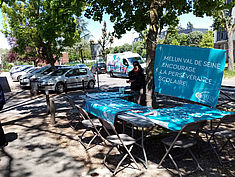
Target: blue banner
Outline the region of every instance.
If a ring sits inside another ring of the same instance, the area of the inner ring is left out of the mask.
[[[226,56],[226,50],[193,47],[181,46],[167,45],[163,45],[159,44],[156,48],[154,68],[155,92],[190,100],[192,101],[201,103],[212,107],[216,107],[218,99],[225,66]]]

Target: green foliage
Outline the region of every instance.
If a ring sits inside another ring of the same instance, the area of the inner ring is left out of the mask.
[[[177,35],[177,39],[179,42],[181,46],[187,46],[187,42],[188,34],[181,33]]]
[[[187,45],[190,46],[195,47],[199,47],[201,41],[203,36],[203,33],[199,31],[195,31],[190,33],[189,32],[187,39]]]
[[[213,31],[207,31],[203,36],[202,41],[200,43],[200,47],[205,48],[214,48],[214,38]]]
[[[84,6],[85,5],[83,1],[74,0],[60,1],[56,0],[38,1],[31,0],[25,1],[22,0],[15,3],[7,4],[3,4],[2,8],[3,16],[6,17],[5,22],[3,33],[8,37],[16,38],[16,43],[13,47],[15,52],[30,57],[40,58],[53,65],[56,60],[60,57],[66,46],[71,46],[79,39],[80,29],[77,29],[76,19],[76,15],[80,16]]]
[[[171,41],[171,45],[180,45],[180,43],[176,40],[178,39],[174,39]]]

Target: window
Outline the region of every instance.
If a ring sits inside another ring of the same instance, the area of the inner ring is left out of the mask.
[[[86,75],[87,73],[87,69],[85,68],[80,68],[79,71],[79,75]]]

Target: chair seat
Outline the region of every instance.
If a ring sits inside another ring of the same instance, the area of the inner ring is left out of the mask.
[[[175,143],[173,147],[174,148],[188,148],[194,146],[196,144],[196,140],[192,138],[185,136],[184,137],[180,137]],[[175,138],[175,136],[172,136],[162,139],[162,143],[168,146],[170,146],[174,140]]]
[[[135,139],[131,137],[126,134],[119,134],[119,136],[123,142],[126,146],[134,144],[136,141]],[[106,138],[110,143],[120,145],[122,144],[120,140],[117,135],[111,135]]]
[[[102,125],[99,120],[100,119],[90,119],[92,120],[90,121],[91,120],[86,119],[88,120],[83,120],[82,123],[85,127],[92,128],[94,127],[92,124],[93,123],[96,127],[101,127]],[[91,124],[91,121],[93,122]]]
[[[235,136],[235,131],[233,130],[222,130],[215,132],[215,136],[218,136],[230,139],[230,138],[234,138]]]

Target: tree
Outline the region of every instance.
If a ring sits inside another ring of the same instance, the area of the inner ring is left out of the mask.
[[[217,0],[213,3],[208,5],[207,3],[202,3],[202,2],[197,5],[195,11],[196,14],[202,16],[202,14],[206,12],[206,15],[211,16],[213,17],[214,21],[214,29],[218,30],[225,29],[228,35],[228,70],[232,71],[234,70],[234,66],[233,43],[233,34],[235,30],[235,25],[234,20],[232,16],[232,7],[233,9],[235,5],[235,1],[233,0],[229,1],[221,0]],[[200,8],[197,8],[197,6],[200,6]]]
[[[53,0],[41,1],[27,0],[29,1],[19,1],[13,2],[6,4],[3,3],[2,10],[5,20],[4,31],[3,31],[6,36],[15,37],[17,45],[12,49],[16,52],[20,54],[28,57],[33,56],[41,59],[51,64],[54,69],[54,62],[59,59],[65,47],[73,45],[79,38],[80,31],[77,27],[76,20],[76,16],[80,16],[82,11],[85,4],[83,1],[70,0],[64,1]]]
[[[153,70],[155,54],[156,45],[156,41],[164,26],[176,23],[175,19],[179,15],[183,13],[189,12],[191,5],[188,1],[182,0],[147,0],[138,0],[134,1],[130,0],[109,1],[87,0],[91,5],[87,8],[85,16],[89,17],[93,17],[94,20],[102,21],[103,12],[106,11],[106,13],[111,14],[110,18],[111,22],[114,22],[114,30],[116,37],[120,37],[122,34],[126,33],[126,30],[130,31],[133,27],[138,33],[144,30],[149,26],[146,43],[147,45],[147,80],[147,101],[149,106],[151,104],[153,89]]]
[[[214,46],[214,38],[213,31],[207,31],[203,36],[202,41],[200,43],[200,47],[205,48],[213,48]]]
[[[104,24],[102,30],[102,36],[100,40],[98,40],[98,42],[101,46],[102,50],[102,56],[105,61],[106,61],[106,55],[107,55],[109,50],[108,49],[113,42],[113,37],[111,33],[107,33],[107,30],[106,23],[104,20]]]
[[[123,34],[128,30],[129,32],[133,27],[138,33],[148,28],[148,31],[146,43],[147,56],[146,63],[147,67],[146,71],[147,75],[147,105],[151,105],[152,98],[154,98],[153,90],[154,86],[153,77],[153,71],[155,55],[155,51],[158,37],[164,27],[178,22],[174,20],[183,13],[187,13],[196,9],[191,9],[194,2],[196,4],[192,7],[197,7],[196,15],[202,15],[210,10],[216,6],[213,6],[214,0],[206,0],[208,1],[200,0],[195,1],[191,0],[130,0],[118,0],[108,1],[92,0],[88,0],[90,6],[86,10],[85,16],[101,22],[104,12],[110,14],[110,18],[111,22],[114,22],[114,31],[116,36],[119,37]],[[206,7],[201,9],[201,6]]]
[[[189,32],[187,39],[187,45],[190,46],[195,47],[199,47],[201,41],[203,36],[203,33],[199,31],[194,31],[190,33]]]
[[[89,42],[85,40],[81,40],[81,41],[74,44],[73,47],[70,48],[66,51],[69,51],[69,55],[71,59],[72,58],[71,62],[72,61],[74,61],[78,60],[80,54],[81,62],[84,63],[84,56],[83,51],[87,49],[90,49],[90,44]]]

